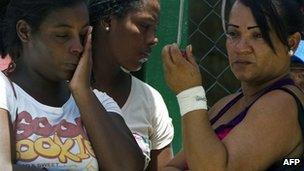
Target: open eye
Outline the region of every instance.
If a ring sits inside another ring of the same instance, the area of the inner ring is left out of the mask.
[[[235,31],[230,31],[228,30],[226,34],[227,37],[231,39],[237,39],[239,37],[239,33],[238,33]]]
[[[254,32],[253,34],[253,38],[258,39],[263,38],[263,37],[262,33],[258,32]]]

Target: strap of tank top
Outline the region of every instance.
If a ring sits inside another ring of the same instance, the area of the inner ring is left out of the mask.
[[[228,123],[227,125],[231,125],[234,126],[241,122],[247,114],[247,113],[249,109],[260,97],[273,90],[278,89],[279,89],[284,86],[289,85],[294,85],[294,83],[292,79],[288,76],[286,76],[281,79],[267,87],[260,93],[260,95],[255,98],[243,111]]]
[[[210,120],[211,125],[213,125],[218,119],[222,117],[224,113],[232,107],[243,95],[243,94],[241,91],[239,94],[230,101],[221,109],[217,115]]]
[[[297,103],[301,107],[298,112],[299,113],[298,118],[302,132],[303,138],[304,136],[304,94],[297,86],[293,85],[286,85],[280,88],[288,92],[296,99]]]
[[[288,76],[290,75],[286,75],[286,76],[272,84],[263,90],[264,91],[252,101],[247,107],[234,118],[228,123],[225,125],[230,125],[234,126],[236,125],[243,120],[244,117],[246,116],[247,112],[252,105],[262,96],[268,92],[281,87],[285,85],[294,85],[294,84],[293,80]],[[223,109],[221,109],[219,113],[215,117],[211,119],[210,123],[213,124],[228,110],[243,96],[243,93],[242,93],[232,100],[226,105],[225,105]]]

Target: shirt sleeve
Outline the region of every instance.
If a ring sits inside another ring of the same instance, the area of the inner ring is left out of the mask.
[[[0,108],[6,110],[11,114],[14,112],[12,112],[14,108],[14,99],[15,97],[14,92],[12,86],[12,85],[6,76],[0,71]]]
[[[93,90],[93,91],[103,106],[107,112],[111,112],[116,113],[120,115],[122,114],[120,107],[118,105],[114,99],[107,95],[107,94],[96,89]]]
[[[155,90],[152,91],[154,97],[152,100],[154,105],[152,106],[155,107],[151,109],[153,113],[152,114],[152,125],[154,129],[150,138],[152,146],[152,150],[158,150],[163,148],[172,142],[174,135],[174,130],[172,122],[172,120],[169,116],[167,108],[165,103],[160,93]]]

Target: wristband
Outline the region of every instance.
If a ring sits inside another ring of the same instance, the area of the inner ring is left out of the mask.
[[[185,90],[181,92],[177,95],[176,96],[179,104],[181,116],[183,116],[187,113],[192,111],[202,109],[207,110],[207,101],[204,88],[201,86],[197,86]]]

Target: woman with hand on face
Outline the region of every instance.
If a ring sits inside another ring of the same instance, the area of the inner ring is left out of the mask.
[[[92,28],[89,24],[89,16],[86,2],[82,0],[10,0],[4,8],[5,14],[2,18],[0,30],[1,36],[0,47],[2,56],[9,54],[16,64],[15,70],[9,74],[8,78],[0,72],[0,170],[22,170],[38,168],[50,170],[136,170],[142,170],[144,158],[134,138],[120,115],[119,106],[109,97],[105,93],[94,91],[90,88],[91,56],[91,36]],[[101,104],[95,94],[100,98]]]
[[[138,71],[147,60],[152,48],[158,41],[155,35],[159,15],[160,5],[158,0],[91,0],[89,7],[91,24],[93,28],[92,59],[93,57],[93,87],[108,94],[115,100],[122,109],[122,115],[131,131],[135,137],[146,158],[146,162],[147,170],[157,170],[168,162],[173,157],[172,154],[171,142],[173,138],[173,126],[164,102],[160,94],[153,88],[130,74],[129,71]]]
[[[183,59],[177,45],[168,45],[162,51],[166,80],[169,86],[177,95],[182,117],[183,141],[183,151],[176,156],[167,166],[166,170],[182,170],[189,169],[194,171],[203,170],[212,171],[227,170],[231,171],[246,170],[268,170],[284,169],[283,162],[285,158],[302,158],[304,145],[303,140],[303,133],[301,129],[304,125],[301,119],[304,113],[298,98],[303,93],[294,94],[286,88],[287,86],[295,88],[293,82],[289,76],[291,56],[296,49],[301,38],[300,32],[304,29],[303,1],[297,0],[236,0],[230,12],[228,23],[226,27],[227,38],[226,43],[230,67],[235,76],[241,83],[241,91],[223,98],[207,111],[207,102],[199,69],[192,54],[191,46],[187,48],[188,59]]]

